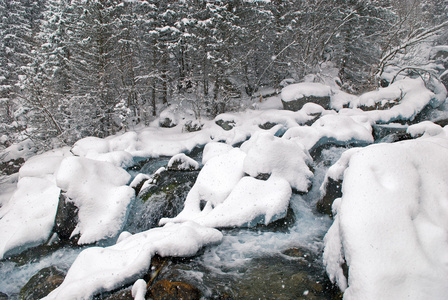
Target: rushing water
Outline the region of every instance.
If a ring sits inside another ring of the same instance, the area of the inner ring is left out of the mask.
[[[314,299],[335,299],[337,295],[326,277],[321,256],[323,245],[323,237],[331,224],[331,219],[316,212],[315,205],[319,197],[319,188],[329,166],[336,161],[345,149],[339,148],[330,148],[319,153],[315,159],[313,187],[306,195],[293,194],[290,203],[290,212],[286,221],[267,226],[260,226],[256,228],[243,228],[223,229],[224,239],[219,245],[211,246],[192,258],[170,260],[161,271],[157,279],[165,278],[176,281],[185,281],[198,287],[206,299],[298,299],[302,297]],[[34,249],[16,257],[0,261],[0,292],[6,293],[12,299],[16,299],[20,290],[34,274],[45,267],[54,266],[63,271],[67,270],[82,249],[65,246],[46,246]],[[166,187],[151,195],[147,201],[137,199],[130,211],[125,229],[131,232],[139,232],[153,227],[162,216],[173,216],[182,209],[182,204],[197,175],[193,173],[180,176],[185,178],[175,180],[176,185],[166,181]],[[149,159],[140,169],[129,171],[133,176],[139,172],[151,175],[160,167],[166,165],[168,158]],[[167,208],[165,199],[170,197],[170,212]],[[200,152],[196,152],[195,158],[200,161]]]

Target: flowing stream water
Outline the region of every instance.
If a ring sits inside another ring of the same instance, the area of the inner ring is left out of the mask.
[[[314,176],[312,189],[306,194],[293,194],[290,203],[290,209],[287,218],[271,225],[252,228],[237,228],[223,229],[224,238],[222,243],[204,249],[195,257],[180,259],[170,259],[161,270],[157,279],[165,278],[170,280],[187,282],[199,288],[204,299],[339,299],[340,295],[327,278],[322,261],[323,237],[331,224],[331,218],[316,212],[315,206],[320,194],[319,188],[323,180],[326,171],[340,156],[344,148],[331,147],[320,151],[314,162]],[[10,299],[18,299],[20,290],[34,274],[45,267],[54,266],[66,272],[83,248],[66,245],[62,246],[57,244],[38,247],[15,257],[0,261],[0,292],[7,294]],[[137,198],[130,210],[125,229],[133,233],[149,229],[155,226],[162,216],[174,216],[182,209],[183,201],[197,176],[197,172],[176,173],[175,184],[169,182],[156,193],[152,194],[146,201]],[[163,157],[149,160],[139,167],[129,171],[134,176],[138,173],[153,174],[158,168],[167,164],[169,158]],[[198,151],[191,156],[200,162],[202,152]]]

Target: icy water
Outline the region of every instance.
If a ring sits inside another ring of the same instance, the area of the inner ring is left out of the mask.
[[[336,161],[345,149],[339,148],[331,148],[320,152],[313,167],[315,176],[311,190],[306,195],[293,194],[290,203],[290,211],[286,219],[271,225],[248,229],[235,228],[223,230],[224,236],[222,243],[203,249],[196,257],[180,259],[169,259],[161,270],[156,280],[165,279],[190,283],[199,288],[204,299],[339,299],[339,294],[326,277],[322,261],[323,238],[332,221],[329,217],[316,212],[315,205],[319,197],[319,188],[329,166]],[[65,246],[46,246],[34,249],[23,254],[0,262],[0,292],[7,294],[12,299],[17,299],[20,290],[34,274],[45,267],[54,266],[66,272],[82,249]],[[181,210],[184,198],[193,184],[198,172],[192,172],[175,180],[178,184],[174,185],[170,182],[166,182],[166,187],[150,196],[147,201],[138,198],[130,211],[128,221],[125,229],[131,232],[138,232],[154,227],[162,216],[173,216]],[[130,174],[144,173],[151,175],[160,167],[166,165],[168,158],[163,157],[149,160],[136,170],[130,170]],[[192,156],[200,162],[201,152],[196,152]]]

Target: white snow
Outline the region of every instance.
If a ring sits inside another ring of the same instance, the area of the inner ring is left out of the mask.
[[[226,153],[233,149],[233,147],[227,144],[218,142],[211,142],[207,144],[206,144],[203,150],[202,163],[202,164],[206,164],[210,159],[218,155]]]
[[[337,214],[333,224],[325,237],[324,261],[330,278],[337,281],[339,286],[344,291],[344,299],[445,299],[448,294],[448,190],[448,142],[445,131],[441,135],[391,144],[381,144],[369,146],[354,153],[340,165],[346,165],[342,190],[343,196],[332,205]],[[343,276],[341,264],[344,258],[349,268],[348,280]]]
[[[436,95],[428,89],[425,86],[424,82],[420,79],[403,79],[395,82],[387,87],[361,95],[360,97],[350,103],[350,107],[354,108],[362,106],[372,106],[376,103],[383,103],[398,100],[397,104],[389,109],[383,110],[374,110],[362,112],[362,114],[366,115],[375,122],[387,123],[399,120],[413,120],[416,115],[426,106],[429,104],[436,106],[440,103],[434,103]]]
[[[240,148],[248,154],[244,160],[243,171],[249,175],[255,177],[260,174],[269,174],[283,178],[295,189],[302,192],[306,192],[310,186],[313,175],[308,166],[313,161],[308,152],[299,144],[286,139],[275,137],[271,134],[266,132],[257,132],[250,140],[246,142]]]
[[[351,116],[347,115],[341,114],[329,114],[325,115],[320,118],[310,126],[292,127],[284,134],[283,138],[292,140],[305,146],[306,150],[311,150],[317,146],[330,140],[334,143],[341,144],[346,144],[352,142],[356,142],[365,144],[369,144],[373,142],[371,123],[370,119],[363,115],[357,115]]]
[[[320,83],[308,82],[304,82],[302,83],[292,84],[283,88],[281,94],[281,98],[284,102],[288,102],[296,100],[304,97],[305,96],[326,97],[330,97],[331,93],[331,88],[328,86]]]
[[[147,283],[142,279],[140,279],[136,281],[132,287],[132,289],[131,293],[134,300],[145,300],[145,296],[147,291]]]
[[[134,197],[134,190],[130,187],[126,185],[130,179],[130,175],[124,170],[106,162],[97,161],[80,157],[68,157],[63,160],[56,176],[58,186],[62,189],[78,208],[78,217],[79,221],[72,235],[80,234],[79,244],[87,244],[109,238],[113,238],[119,234],[126,217],[126,211],[131,201]]]
[[[429,121],[425,121],[417,124],[414,124],[408,127],[406,131],[408,133],[413,137],[424,136],[435,136],[440,134],[443,132],[443,128],[441,126]]]
[[[214,157],[207,162],[202,169],[194,185],[188,194],[182,211],[179,215],[172,219],[164,218],[160,219],[160,224],[165,224],[169,222],[181,222],[193,220],[200,215],[208,212],[226,199],[238,182],[244,176],[243,163],[246,154],[238,148],[234,148],[228,152]],[[206,201],[206,207],[201,211],[201,200]]]
[[[222,233],[215,229],[203,227],[193,222],[187,222],[180,224],[168,224],[163,227],[153,229],[133,235],[110,247],[92,247],[82,251],[69,270],[63,283],[56,289],[43,299],[48,300],[55,299],[89,299],[93,296],[104,291],[109,291],[119,287],[123,284],[134,282],[145,274],[149,268],[152,256],[156,254],[163,256],[171,256],[186,257],[196,254],[199,249],[208,244],[219,243],[222,239]],[[141,286],[135,288],[141,291]]]
[[[208,207],[206,213],[200,214],[194,221],[205,226],[218,228],[223,227],[251,227],[260,224],[268,224],[286,216],[287,211],[292,191],[290,185],[285,179],[276,176],[272,176],[266,181],[258,180],[251,177],[244,177],[239,181],[225,201],[213,207]]]

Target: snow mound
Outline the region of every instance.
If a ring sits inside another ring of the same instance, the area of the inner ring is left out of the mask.
[[[154,255],[183,257],[192,256],[205,245],[219,243],[222,239],[222,233],[215,229],[204,227],[192,222],[180,224],[168,224],[160,228],[154,228],[131,236],[110,247],[92,247],[81,252],[69,270],[63,283],[56,289],[43,299],[91,299],[94,295],[104,292],[113,290],[123,285],[132,283],[146,274],[150,266],[151,259]]]
[[[414,124],[408,127],[406,132],[409,134],[413,137],[424,136],[435,136],[440,134],[443,132],[443,128],[439,125],[429,121],[425,121],[417,124]]]
[[[24,177],[18,183],[18,189],[13,195],[8,204],[0,209],[0,259],[3,259],[5,255],[19,253],[26,249],[39,245],[47,241],[51,234],[56,214],[58,199],[60,191],[53,182],[40,178]]]
[[[239,149],[235,148],[225,152],[229,148],[216,144],[210,144],[208,151],[213,151],[216,146],[223,153],[209,159],[199,174],[196,182],[186,197],[183,211],[177,216],[173,218],[161,218],[160,223],[193,221],[205,226],[215,227],[254,226],[258,224],[268,224],[285,216],[291,195],[291,187],[301,191],[307,191],[313,174],[309,169],[308,165],[312,161],[307,151],[294,142],[275,137],[270,132],[258,132]],[[246,176],[244,178],[245,172],[254,177],[263,174],[269,174],[269,179],[265,181]]]
[[[57,184],[73,202],[78,209],[78,216],[79,222],[72,235],[80,234],[79,244],[86,244],[114,237],[119,234],[125,219],[127,209],[135,193],[133,189],[126,185],[130,179],[130,175],[125,171],[109,163],[89,159],[80,157],[68,157],[63,160],[56,176]]]
[[[333,207],[336,214],[334,222],[325,237],[324,262],[331,280],[336,281],[344,293],[344,299],[445,299],[448,294],[448,190],[448,140],[444,131],[436,137],[426,137],[393,144],[381,144],[369,146],[345,158],[341,166],[346,166],[342,188],[343,196],[334,202]],[[345,261],[348,267],[348,280],[344,275],[341,267]]]
[[[202,164],[206,164],[210,159],[218,155],[226,153],[233,149],[233,147],[227,144],[218,142],[211,142],[207,144],[206,144],[203,151],[202,162]]]
[[[307,97],[311,96],[320,97],[330,97],[331,93],[331,88],[328,86],[320,83],[306,82],[301,83],[292,84],[283,88],[281,94],[281,98],[284,102],[288,102],[296,100],[304,97],[305,96]]]
[[[193,220],[199,216],[208,212],[210,208],[215,207],[226,199],[238,182],[244,176],[243,163],[246,154],[238,148],[234,148],[228,152],[214,157],[207,162],[202,169],[194,185],[188,194],[184,204],[184,208],[180,214],[173,219],[163,218],[160,220],[160,224],[165,224],[169,222],[181,222]],[[206,208],[201,209],[201,200],[206,202]]]
[[[244,172],[255,178],[261,174],[268,174],[283,178],[295,189],[302,192],[306,192],[310,186],[313,175],[308,166],[312,163],[312,159],[307,151],[300,145],[289,140],[275,137],[269,133],[263,132],[258,132],[242,145],[241,149],[247,153],[243,167]]]
[[[292,191],[288,182],[280,177],[271,176],[267,181],[258,180],[251,177],[243,177],[234,188],[230,194],[223,203],[216,205],[218,206],[203,208],[208,212],[193,220],[204,226],[219,228],[220,227],[251,227],[260,224],[268,224],[286,216]]]

